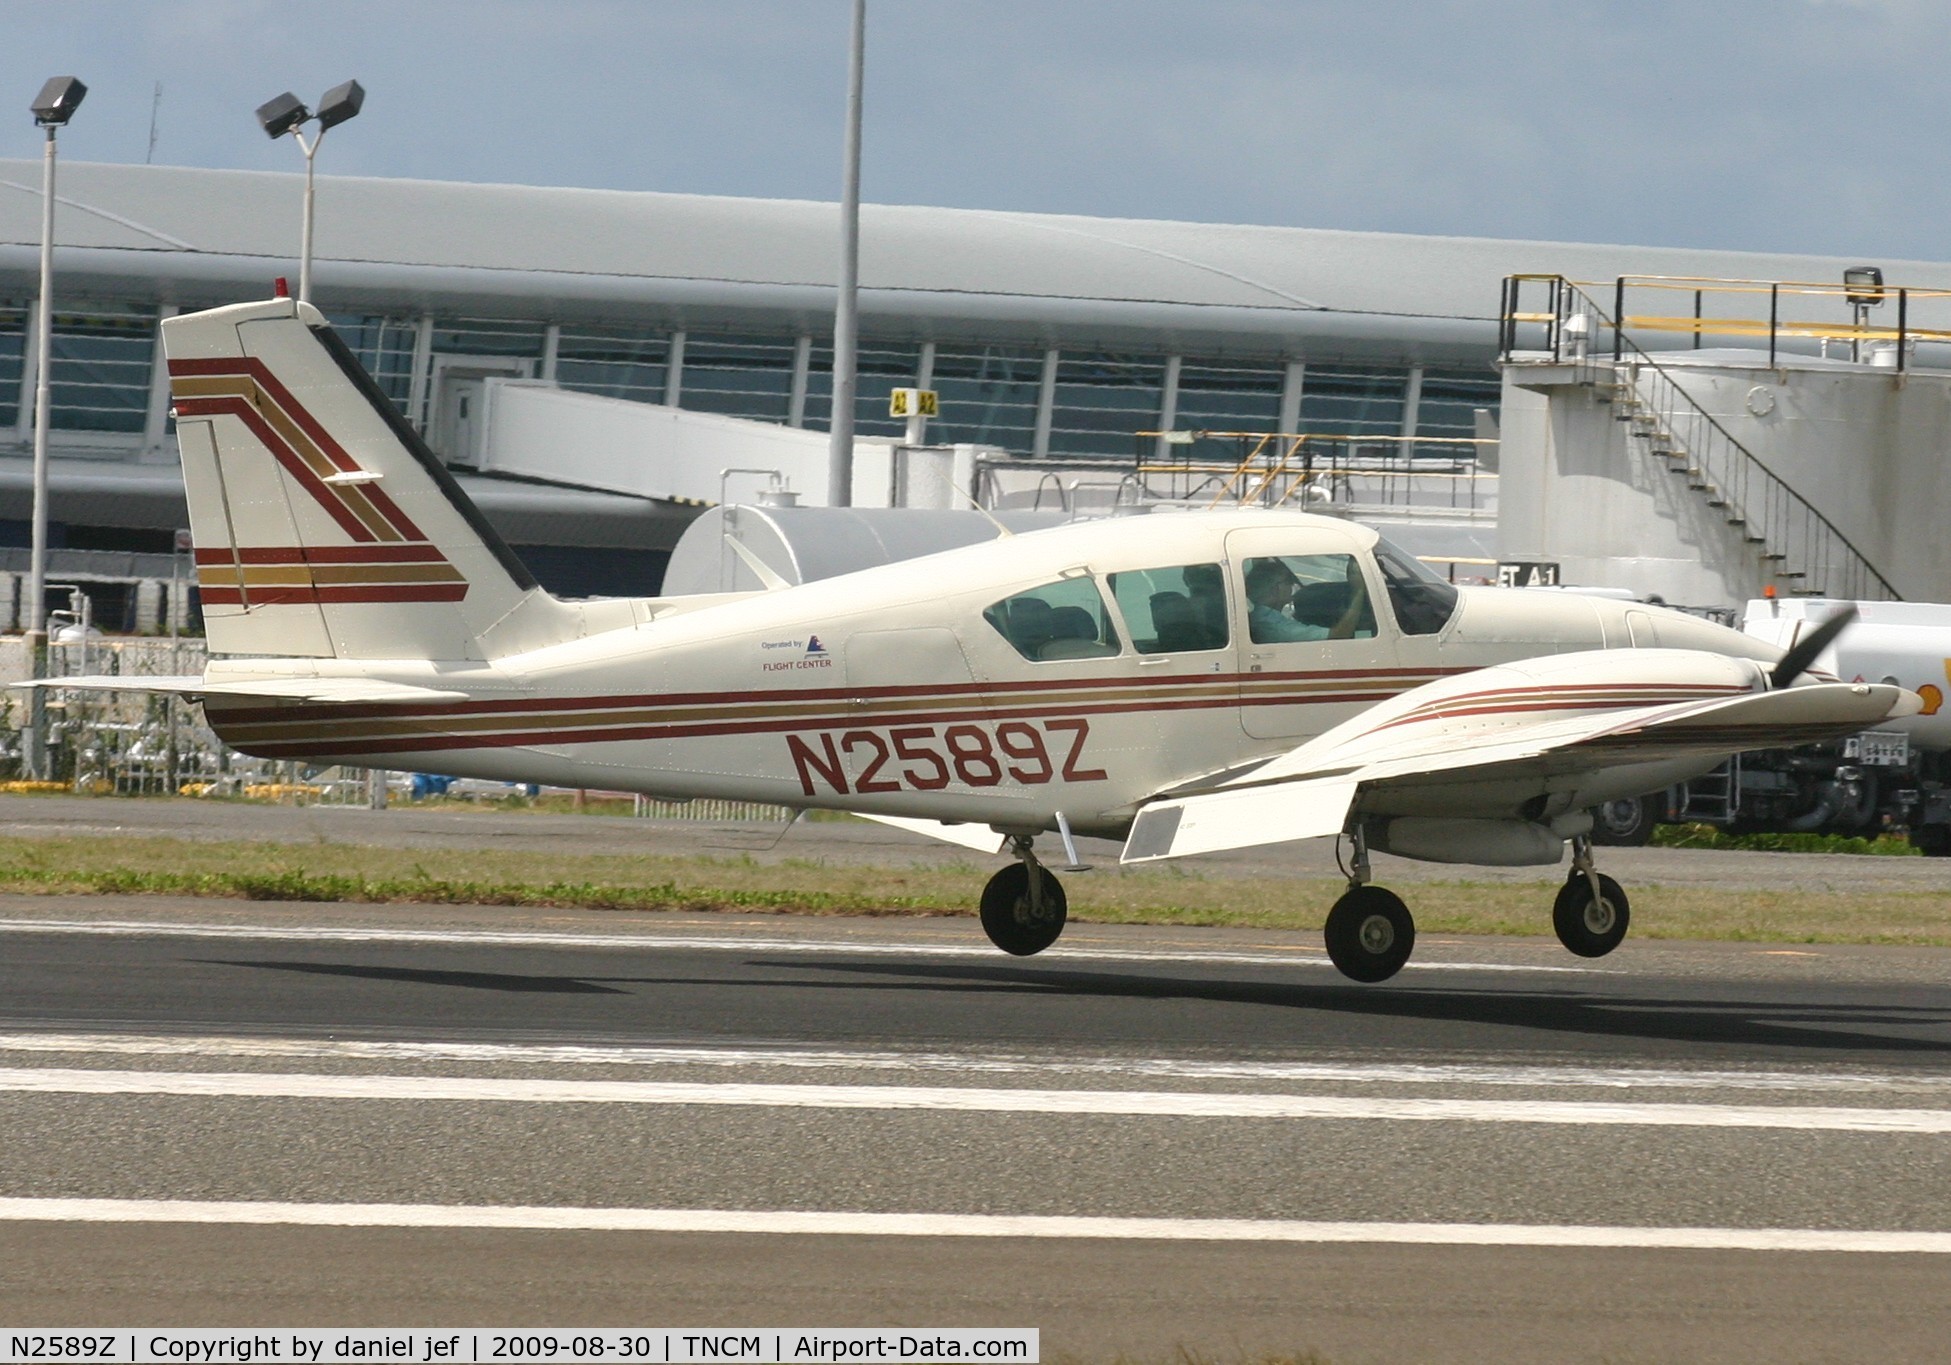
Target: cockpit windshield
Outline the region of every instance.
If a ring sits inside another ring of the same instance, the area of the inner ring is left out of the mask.
[[[1460,596],[1456,588],[1438,576],[1419,560],[1384,538],[1376,543],[1374,556],[1384,578],[1399,628],[1406,635],[1425,635],[1439,633],[1454,615]]]

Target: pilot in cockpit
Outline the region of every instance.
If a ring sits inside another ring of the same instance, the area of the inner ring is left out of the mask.
[[[1249,637],[1253,643],[1267,643],[1349,638],[1358,633],[1368,601],[1353,560],[1349,560],[1347,585],[1338,595],[1345,598],[1345,607],[1330,624],[1290,615],[1301,584],[1291,569],[1279,557],[1249,560],[1244,581],[1249,602]]]

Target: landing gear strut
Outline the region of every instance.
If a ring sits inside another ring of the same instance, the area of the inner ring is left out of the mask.
[[[1553,926],[1562,944],[1574,954],[1595,959],[1612,952],[1626,936],[1630,919],[1629,900],[1616,880],[1597,872],[1592,860],[1589,839],[1582,835],[1572,840],[1573,866],[1567,882],[1557,895],[1553,910]]]
[[[1062,933],[1067,917],[1067,899],[1059,880],[1037,861],[1029,836],[1011,836],[1012,851],[1020,861],[997,872],[986,885],[979,904],[982,927],[995,946],[1012,955],[1030,956],[1050,947]]]
[[[1325,927],[1326,948],[1331,961],[1347,978],[1366,983],[1381,982],[1396,974],[1412,955],[1415,938],[1414,920],[1403,901],[1388,890],[1368,884],[1370,872],[1364,831],[1357,821],[1353,835],[1355,857],[1347,891],[1330,910]]]

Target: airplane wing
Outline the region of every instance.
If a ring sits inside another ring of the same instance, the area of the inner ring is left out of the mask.
[[[1137,862],[1339,834],[1356,799],[1445,787],[1454,790],[1458,817],[1494,814],[1481,808],[1481,789],[1495,783],[1529,783],[1541,794],[1587,772],[1798,744],[1849,735],[1921,706],[1916,695],[1891,685],[1806,683],[1769,692],[1753,663],[1687,651],[1632,651],[1624,660],[1599,654],[1573,655],[1485,669],[1413,690],[1216,789],[1153,801],[1140,809],[1121,860]]]
[[[110,691],[172,694],[196,697],[216,696],[331,703],[380,702],[444,703],[469,700],[470,693],[358,677],[234,679],[210,680],[201,675],[156,676],[83,675],[32,680],[11,684],[14,688],[62,691]]]

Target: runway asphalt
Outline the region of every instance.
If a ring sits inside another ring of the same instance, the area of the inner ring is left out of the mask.
[[[1042,958],[1003,958],[964,920],[828,920],[94,898],[0,897],[0,1321],[46,1325],[845,1325],[1041,1327],[1044,1360],[1319,1352],[1327,1360],[1935,1360],[1951,1336],[1951,950],[1632,942],[1598,963],[1539,940],[1425,937],[1411,970],[1377,988],[1343,982],[1309,934],[1077,925]],[[528,839],[542,818],[227,808],[265,837]],[[6,802],[0,831],[148,828],[177,818],[178,803]],[[583,819],[575,838],[642,837],[632,822]]]

